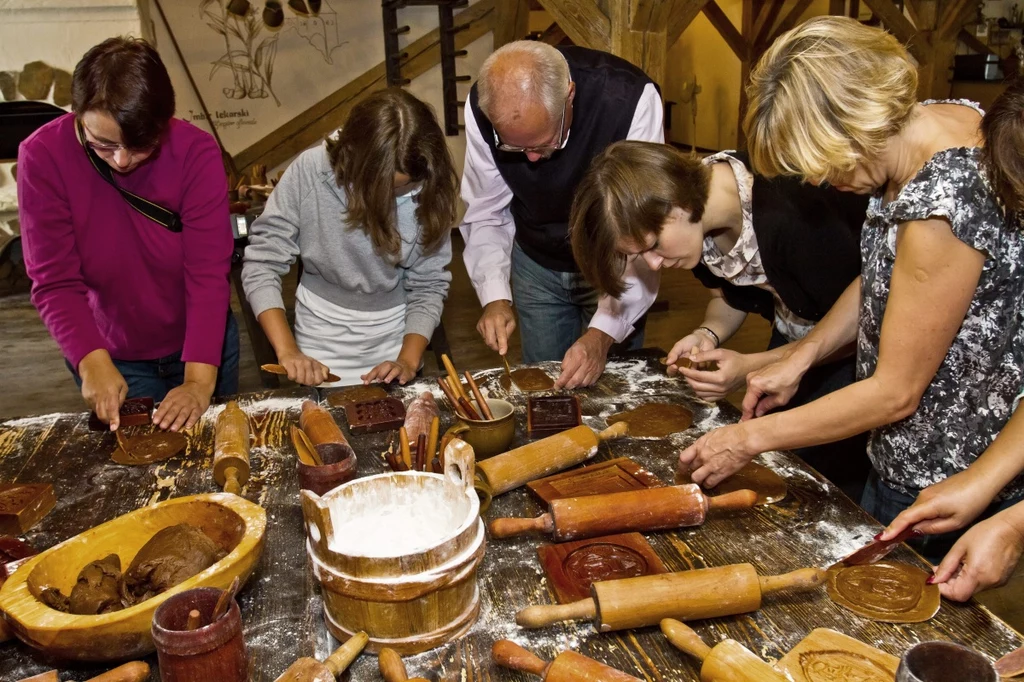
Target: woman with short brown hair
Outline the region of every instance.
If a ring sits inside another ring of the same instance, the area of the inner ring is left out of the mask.
[[[308,385],[323,384],[329,371],[340,377],[340,384],[400,381],[403,385],[417,374],[426,347],[440,319],[451,276],[446,269],[451,258],[450,232],[456,216],[457,179],[445,138],[429,106],[398,87],[372,94],[354,106],[336,139],[302,153],[285,172],[268,201],[265,212],[252,224],[242,275],[246,295],[290,379]],[[304,266],[296,297],[294,335],[285,318],[280,279],[298,257]]]
[[[32,281],[32,300],[61,350],[87,402],[112,429],[119,427],[118,409],[126,397],[150,397],[161,403],[153,418],[160,427],[176,430],[194,425],[213,397],[237,392],[238,334],[229,310],[228,274],[233,244],[228,216],[227,185],[219,147],[208,133],[174,118],[174,91],[158,54],[146,41],[113,37],[89,50],[73,71],[71,113],[44,126],[23,142],[19,150],[19,210],[27,271]]]
[[[751,75],[746,130],[756,168],[768,174],[794,174],[812,182],[826,181],[841,190],[872,195],[861,240],[862,275],[811,333],[791,347],[784,359],[749,376],[743,422],[708,433],[681,454],[681,463],[693,469],[695,479],[713,485],[761,452],[826,443],[870,428],[869,453],[876,473],[866,490],[861,505],[883,523],[890,523],[926,487],[960,472],[987,478],[990,463],[978,459],[1006,423],[1024,375],[1024,345],[1015,342],[1024,312],[1024,233],[1009,227],[981,167],[980,109],[965,101],[913,103],[917,74],[905,50],[892,35],[843,17],[818,17],[784,34],[767,51]],[[858,381],[808,405],[765,416],[767,409],[786,403],[810,367],[856,346]],[[990,513],[1024,495],[1024,476],[1007,481]],[[937,561],[956,538],[935,535],[919,546],[926,556]]]

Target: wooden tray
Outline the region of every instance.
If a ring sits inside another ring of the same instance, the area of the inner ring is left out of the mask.
[[[664,573],[668,571],[645,538],[638,533],[629,533],[558,544],[544,544],[537,549],[542,566],[558,602],[562,604],[578,601],[590,597],[590,585],[596,581],[627,578]]]
[[[261,555],[266,524],[266,512],[259,506],[233,494],[216,493],[175,498],[134,511],[88,530],[28,560],[0,588],[0,608],[15,635],[25,643],[49,655],[64,659],[88,661],[107,661],[141,657],[155,650],[150,633],[153,612],[169,597],[195,587],[227,588],[237,575],[243,583],[254,569]],[[115,552],[126,567],[142,547],[157,531],[183,522],[197,526],[230,553],[214,565],[159,595],[117,612],[99,615],[74,615],[50,609],[36,597],[43,587],[51,586],[69,594],[83,565]]]
[[[795,682],[820,682],[824,680],[856,680],[860,682],[893,682],[899,662],[898,658],[831,629],[820,628],[814,630],[776,664],[777,668],[788,675]]]
[[[547,505],[554,499],[592,495],[655,487],[661,487],[665,485],[658,477],[643,468],[630,458],[623,457],[594,464],[533,481],[527,484],[530,491],[538,500]]]
[[[528,398],[527,417],[527,425],[528,437],[532,439],[543,438],[582,424],[580,403],[576,396],[532,396]]]
[[[404,424],[405,414],[405,408],[403,403],[395,398],[388,397],[383,399],[353,403],[345,403],[344,409],[351,434],[371,433],[398,429]]]
[[[56,503],[56,499],[53,486],[49,484],[0,484],[0,534],[9,535],[21,535],[29,530],[52,510]]]

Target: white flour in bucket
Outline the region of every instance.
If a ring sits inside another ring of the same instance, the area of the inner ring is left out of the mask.
[[[329,544],[332,551],[351,556],[376,557],[397,557],[426,551],[452,536],[465,521],[470,506],[466,495],[457,487],[437,480],[424,487],[400,485],[385,488],[377,487],[361,490],[356,494],[330,500],[329,504],[334,532]]]

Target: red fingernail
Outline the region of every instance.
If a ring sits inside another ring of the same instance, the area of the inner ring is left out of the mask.
[[[926,583],[926,584],[930,585],[935,584],[936,580],[934,575],[932,575],[927,578]]]
[[[884,533],[884,531],[883,531],[875,535],[873,539],[877,541],[881,539]]]

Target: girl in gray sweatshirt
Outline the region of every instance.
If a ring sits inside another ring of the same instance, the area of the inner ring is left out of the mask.
[[[375,93],[354,106],[336,139],[298,155],[269,197],[264,213],[252,224],[242,272],[245,294],[290,380],[309,385],[323,385],[329,371],[342,378],[338,385],[412,380],[421,364],[422,356],[441,314],[451,278],[447,268],[451,258],[450,230],[455,221],[458,179],[442,132],[430,107],[398,87]],[[281,291],[281,279],[299,256],[304,267],[296,295],[294,335],[287,322]]]

